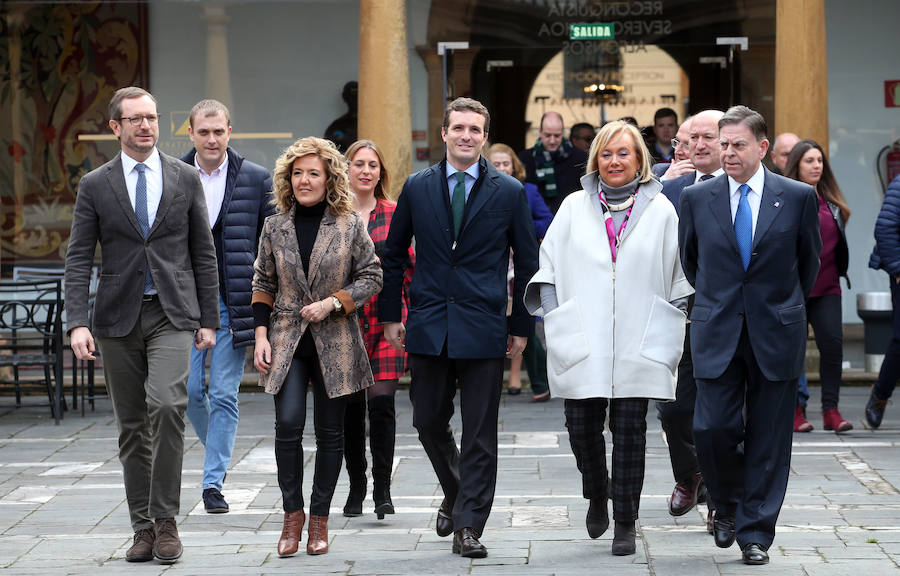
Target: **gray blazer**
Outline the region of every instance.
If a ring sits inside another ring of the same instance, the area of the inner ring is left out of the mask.
[[[163,191],[155,220],[145,241],[127,192],[120,154],[109,162],[85,175],[79,183],[67,253],[65,271],[67,330],[88,325],[89,278],[97,242],[100,242],[102,266],[94,307],[93,335],[103,337],[123,337],[132,330],[140,314],[146,264],[148,260],[162,308],[173,325],[180,330],[193,330],[200,327],[215,328],[219,327],[218,286],[216,256],[203,189],[196,169],[160,151],[163,180]]]

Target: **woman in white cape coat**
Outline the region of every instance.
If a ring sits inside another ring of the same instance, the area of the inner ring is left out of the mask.
[[[591,145],[587,174],[580,180],[584,189],[566,197],[540,248],[540,267],[526,289],[525,303],[531,313],[544,316],[551,395],[565,399],[566,422],[576,463],[583,476],[583,496],[590,500],[586,523],[590,537],[599,537],[609,526],[606,498],[612,497],[615,529],[612,551],[616,556],[635,553],[635,528],[643,479],[648,399],[674,400],[677,365],[682,353],[688,296],[694,292],[682,271],[679,258],[676,212],[650,171],[649,154],[636,128],[624,122],[611,122],[602,128]],[[603,429],[608,407],[613,441],[612,483],[608,482]]]

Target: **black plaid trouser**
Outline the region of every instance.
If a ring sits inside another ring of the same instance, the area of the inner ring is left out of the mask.
[[[582,475],[584,498],[589,499],[607,496],[613,500],[613,520],[621,522],[635,521],[638,517],[640,498],[643,483],[645,463],[647,398],[629,398],[608,400],[604,397],[578,400],[565,399],[565,414],[570,443],[578,468]],[[610,406],[610,429],[613,441],[612,464],[612,483],[608,481],[605,444],[603,433],[607,407]]]

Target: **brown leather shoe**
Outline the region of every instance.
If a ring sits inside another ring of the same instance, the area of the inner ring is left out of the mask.
[[[132,546],[126,551],[125,558],[127,562],[145,562],[154,559],[153,547],[156,539],[154,527],[152,528],[141,529],[135,532]]]
[[[328,516],[319,516],[311,514],[309,518],[308,531],[307,555],[317,555],[327,553],[329,548],[327,524],[328,520]]]
[[[280,557],[289,556],[297,552],[302,535],[302,529],[305,522],[305,513],[302,509],[284,513],[283,530],[278,543],[277,550]]]
[[[153,549],[153,553],[155,557],[160,563],[169,564],[176,562],[182,556],[183,548],[178,533],[176,524],[174,518],[162,518],[155,521],[156,540]]]
[[[681,516],[687,513],[697,504],[699,491],[703,481],[701,473],[697,473],[686,482],[677,482],[673,490],[669,503],[669,513],[673,516]]]

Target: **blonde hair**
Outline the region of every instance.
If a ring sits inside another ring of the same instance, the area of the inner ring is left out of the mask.
[[[526,172],[524,166],[510,146],[502,143],[494,143],[490,147],[485,155],[490,162],[490,156],[495,153],[501,153],[506,154],[510,157],[512,164],[512,176],[521,182],[525,182]]]
[[[380,168],[380,178],[375,187],[374,192],[374,197],[386,200],[393,200],[390,196],[390,179],[383,155],[377,145],[371,140],[362,139],[355,142],[344,152],[349,165],[358,151],[362,149],[369,149],[373,151],[379,160]]]
[[[650,154],[637,127],[625,121],[617,120],[605,124],[597,133],[591,145],[589,152],[589,158],[586,171],[590,173],[598,170],[597,156],[609,143],[614,137],[623,132],[631,136],[635,151],[639,158],[638,169],[639,183],[646,183],[653,178],[650,161]]]
[[[353,195],[349,185],[347,161],[331,141],[315,137],[307,137],[299,139],[287,148],[276,161],[273,179],[272,202],[280,214],[288,212],[295,203],[291,180],[294,161],[299,158],[313,154],[322,160],[326,174],[326,202],[335,215],[346,215],[353,212]]]

